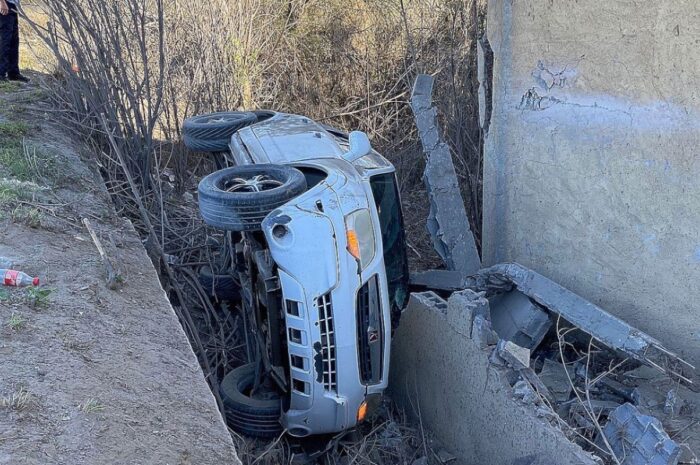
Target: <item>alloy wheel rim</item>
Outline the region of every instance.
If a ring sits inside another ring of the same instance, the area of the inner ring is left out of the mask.
[[[284,183],[275,179],[274,179],[267,175],[256,175],[249,179],[238,177],[227,181],[224,187],[226,192],[259,192],[268,191],[282,186]]]

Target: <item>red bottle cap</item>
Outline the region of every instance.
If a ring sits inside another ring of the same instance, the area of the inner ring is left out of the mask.
[[[40,281],[38,277],[34,277],[32,282],[33,286],[39,286]]]

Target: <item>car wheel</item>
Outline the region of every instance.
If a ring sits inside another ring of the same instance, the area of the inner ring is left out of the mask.
[[[224,405],[227,423],[235,430],[248,436],[262,438],[270,438],[278,436],[283,430],[280,423],[281,407],[281,395],[272,388],[265,388],[263,384],[251,398],[250,392],[255,383],[256,367],[255,362],[234,369],[225,376],[220,386],[220,392]]]
[[[230,274],[215,274],[209,265],[205,265],[199,268],[199,281],[203,288],[212,296],[220,300],[240,300],[240,287],[238,281]]]
[[[254,112],[217,112],[190,117],[185,120],[183,126],[183,137],[185,145],[192,150],[206,152],[227,152],[231,137],[235,132],[241,129],[257,122],[258,118]]]
[[[199,203],[201,215],[207,224],[220,229],[234,231],[248,231],[259,230],[262,221],[270,212],[306,191],[307,186],[304,175],[298,170],[289,166],[267,164],[238,166],[218,171],[205,177],[199,184]]]

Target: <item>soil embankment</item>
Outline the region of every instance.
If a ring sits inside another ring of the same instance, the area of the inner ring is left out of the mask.
[[[12,260],[14,267],[42,279],[41,287],[25,289],[0,287],[0,464],[239,464],[233,443],[191,348],[144,249],[130,223],[116,214],[95,168],[80,158],[80,149],[56,123],[38,87],[5,85],[0,90],[0,256]],[[119,290],[108,289],[105,268],[82,219],[87,218],[119,272]]]

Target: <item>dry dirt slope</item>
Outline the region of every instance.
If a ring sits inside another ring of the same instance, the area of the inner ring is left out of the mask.
[[[18,268],[43,278],[42,292],[0,287],[0,464],[175,464],[239,464],[234,447],[193,353],[138,238],[129,223],[117,217],[95,172],[79,158],[72,142],[53,123],[40,91],[32,87],[0,87],[0,257],[10,257]],[[122,264],[126,283],[119,292],[106,288],[101,260],[80,219],[88,217],[112,255]]]

